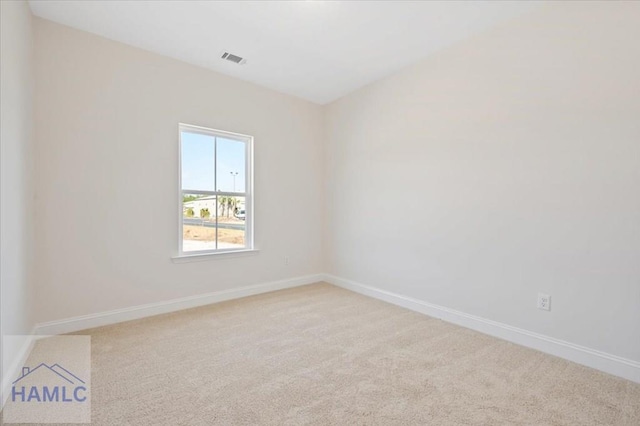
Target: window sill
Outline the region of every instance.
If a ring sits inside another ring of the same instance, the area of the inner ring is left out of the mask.
[[[256,249],[246,249],[242,250],[228,251],[223,252],[207,253],[184,254],[171,257],[172,263],[185,263],[202,261],[234,258],[251,256],[259,254],[260,250]]]

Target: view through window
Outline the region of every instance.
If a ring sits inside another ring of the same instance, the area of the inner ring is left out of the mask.
[[[241,250],[252,248],[251,186],[251,159],[252,137],[182,124],[180,130],[181,174],[181,226],[180,252],[187,254]]]

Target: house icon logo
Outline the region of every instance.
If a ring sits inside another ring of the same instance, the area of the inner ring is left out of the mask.
[[[87,391],[86,382],[65,368],[58,364],[49,365],[42,363],[33,368],[27,367],[22,368],[22,375],[12,383],[12,402],[43,402],[82,403],[87,400]]]

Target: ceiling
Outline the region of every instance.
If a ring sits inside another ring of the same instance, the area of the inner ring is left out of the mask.
[[[456,42],[530,10],[535,6],[533,2],[481,1],[282,1],[39,1],[31,0],[30,5],[33,13],[37,16],[153,52],[174,58],[320,104],[326,104],[360,87],[369,84]],[[224,49],[247,59],[246,65],[239,65],[219,59]]]

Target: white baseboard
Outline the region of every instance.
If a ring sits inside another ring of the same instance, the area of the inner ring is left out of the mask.
[[[270,282],[171,300],[76,317],[55,321],[37,324],[30,335],[26,336],[16,358],[8,369],[2,380],[0,391],[0,408],[4,406],[9,395],[13,378],[18,377],[22,367],[26,362],[35,341],[46,335],[58,335],[82,330],[181,310],[259,294],[289,288],[320,282],[324,279],[324,275],[317,274]]]
[[[49,322],[41,323],[36,325],[36,335],[52,335],[63,334],[142,318],[181,310],[220,302],[283,289],[295,287],[322,281],[325,275],[317,274],[270,282],[204,294],[166,301],[136,306]]]
[[[640,383],[640,362],[627,359],[568,342],[469,314],[409,297],[397,294],[328,274],[323,279],[329,283],[371,297],[384,301],[433,317],[518,344],[614,375],[627,379],[634,382]]]
[[[416,299],[387,291],[328,274],[317,274],[255,285],[127,308],[38,324],[33,334],[42,335],[57,335],[152,316],[278,290],[295,287],[322,281],[371,297],[381,300],[455,324],[534,349],[636,382],[640,384],[640,362],[627,359],[547,336]],[[33,339],[24,345],[12,368],[20,368],[26,359],[33,343]],[[10,384],[9,378],[13,374],[7,374],[2,383],[2,391],[6,390]]]
[[[3,408],[8,398],[13,380],[20,376],[20,373],[22,368],[26,362],[35,341],[35,329],[33,329],[29,335],[25,335],[25,340],[21,346],[16,357],[3,375],[0,391],[0,409]],[[4,368],[1,365],[0,368]]]

